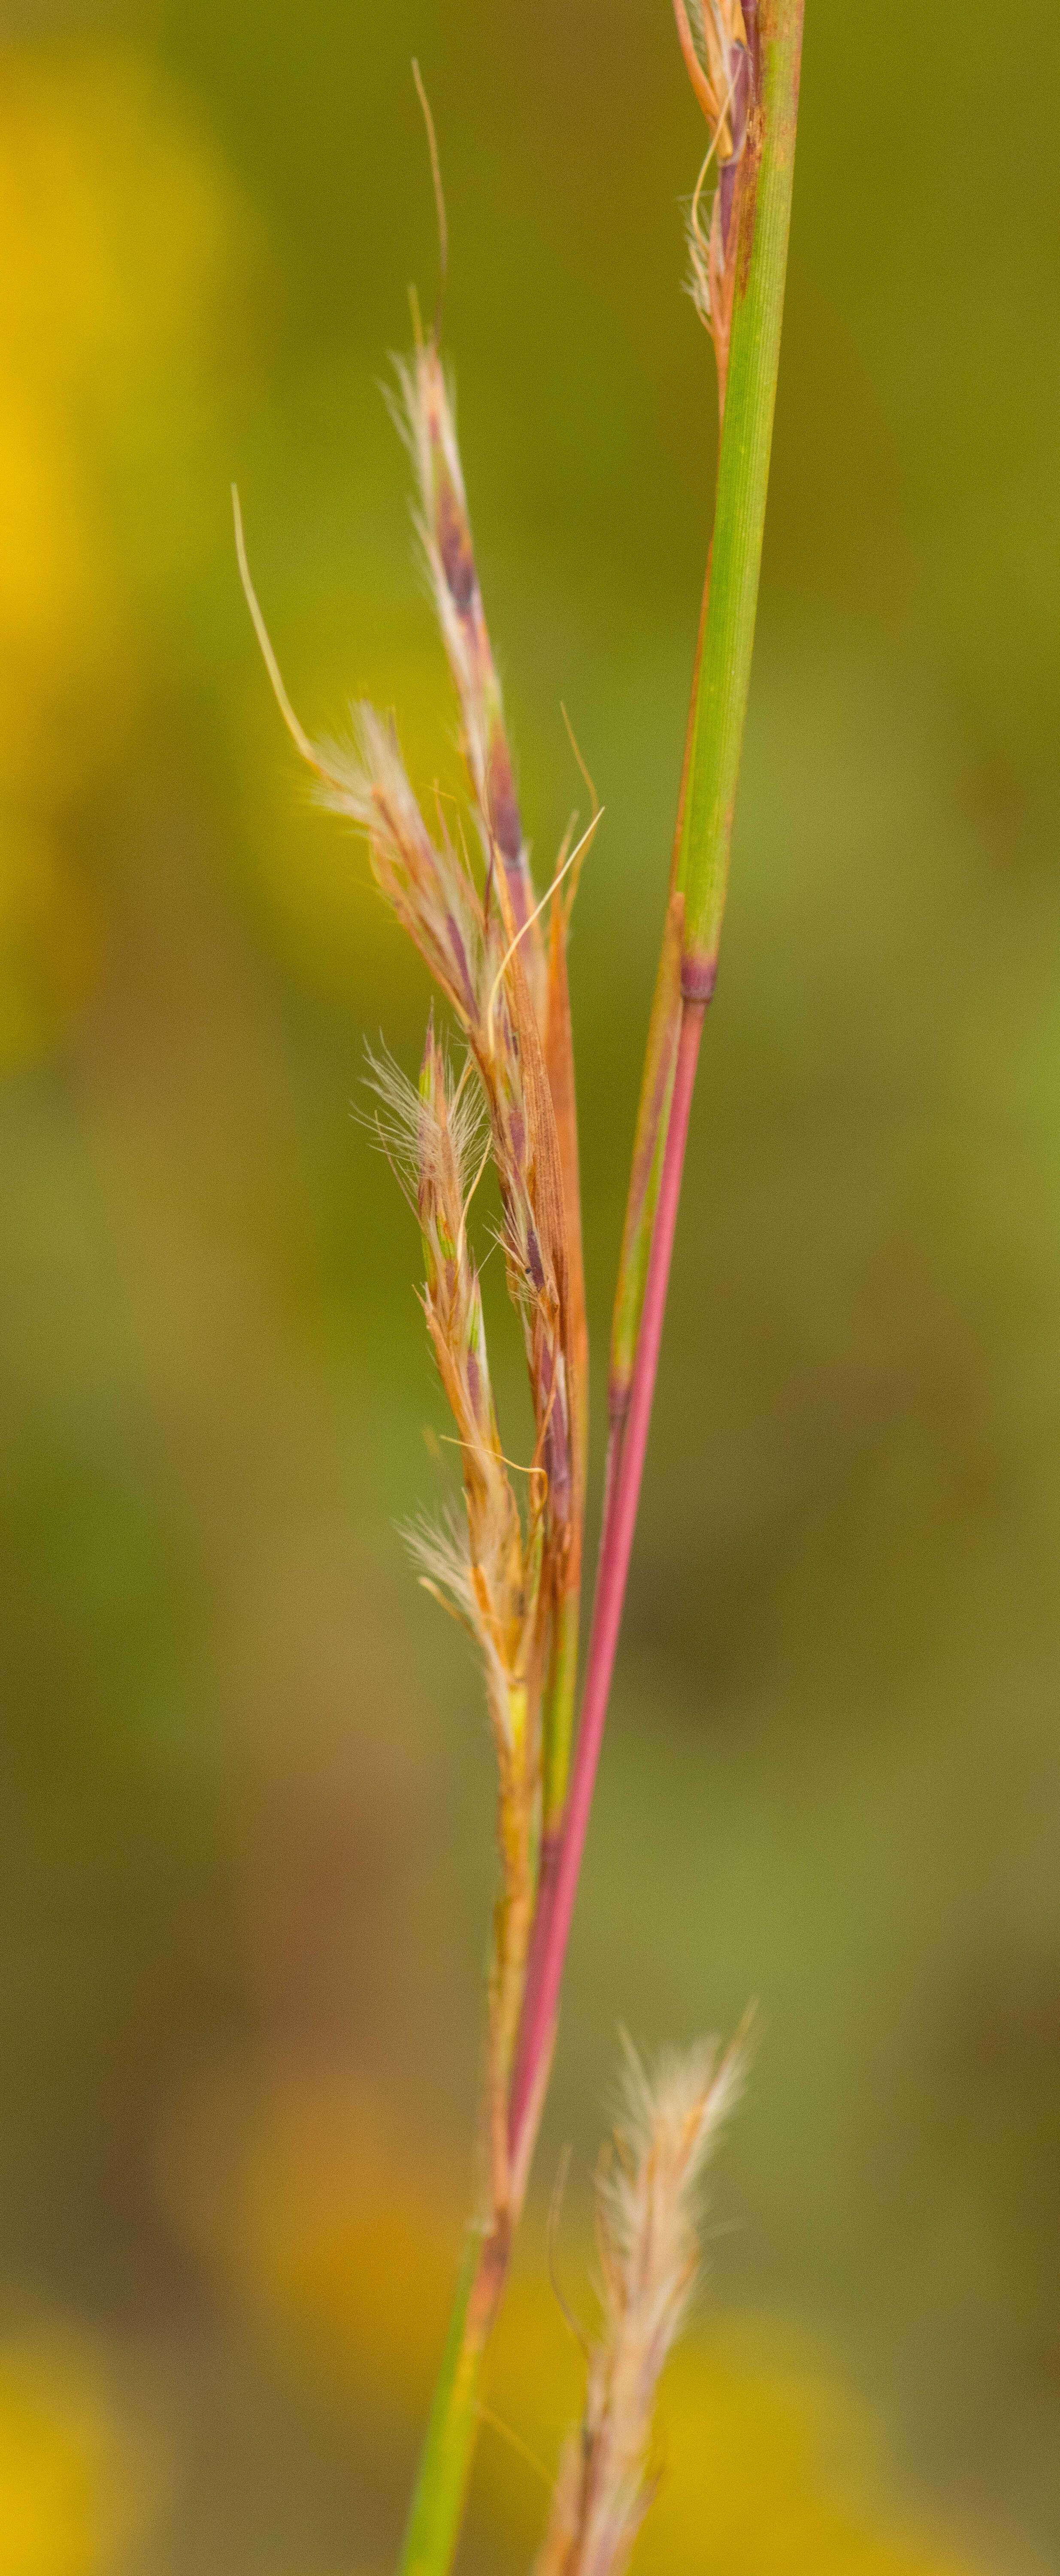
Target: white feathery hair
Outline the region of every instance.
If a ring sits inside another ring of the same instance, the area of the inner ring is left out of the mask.
[[[365,1115],[363,1121],[375,1135],[407,1195],[414,1196],[422,1174],[437,1178],[441,1149],[438,1121],[430,1103],[396,1060],[383,1041],[379,1055],[365,1042],[366,1084],[380,1105]],[[488,1111],[474,1059],[468,1058],[458,1080],[446,1060],[445,1081],[448,1128],[461,1198],[465,1200],[484,1152],[488,1128]]]
[[[320,803],[347,815],[362,831],[371,832],[378,827],[380,791],[399,815],[408,814],[410,822],[422,823],[406,773],[394,727],[367,700],[350,703],[352,739],[322,738],[319,745],[322,771],[314,791]]]
[[[411,874],[418,866],[433,874],[438,860],[404,763],[394,717],[385,717],[368,701],[354,701],[349,705],[351,732],[346,738],[324,737],[317,746],[318,766],[313,788],[314,801],[346,818],[374,844],[390,843],[401,867]]]
[[[351,705],[351,736],[345,741],[325,740],[310,750],[315,769],[314,796],[321,805],[344,816],[367,838],[374,875],[384,894],[466,1027],[478,1023],[479,986],[484,968],[482,906],[465,860],[460,857],[443,826],[439,843],[430,834],[406,769],[393,717],[383,717],[368,702]]]
[[[623,2035],[625,2058],[614,2158],[598,2184],[608,2251],[620,2267],[622,2297],[644,2303],[672,2341],[682,2323],[698,2265],[697,2223],[703,2172],[720,2128],[739,2095],[744,2079],[743,2049],[739,2044],[723,2052],[717,2039],[701,2039],[685,2052],[665,2050],[650,2076],[629,2039]]]
[[[477,1632],[475,1595],[472,1584],[470,1550],[466,1525],[450,1505],[441,1521],[434,1521],[425,1513],[403,1526],[402,1535],[421,1576],[431,1587],[443,1589],[464,1618]]]
[[[622,2576],[655,2488],[649,2470],[655,2396],[664,2361],[687,2315],[699,2264],[698,2230],[704,2168],[722,2122],[740,2093],[745,2053],[741,2037],[723,2054],[716,2040],[703,2040],[685,2053],[666,2052],[650,2077],[628,2040],[620,2109],[611,2157],[602,2160],[597,2180],[597,2229],[602,2275],[603,2330],[589,2357],[583,2425],[569,2439],[562,2456],[549,2529],[537,2563],[537,2576]]]
[[[433,1520],[425,1513],[404,1525],[401,1532],[423,1587],[468,1630],[482,1653],[490,1712],[496,1724],[505,1727],[508,1679],[489,1621],[484,1617],[473,1571],[467,1522],[449,1505],[442,1520]]]
[[[704,166],[686,213],[685,232],[688,265],[685,287],[701,322],[709,332],[712,320],[712,305],[709,232],[704,234],[700,220],[699,209],[703,181],[707,172]]]

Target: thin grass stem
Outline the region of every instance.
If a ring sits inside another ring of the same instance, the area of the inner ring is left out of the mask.
[[[511,2147],[517,2154],[540,2055],[550,2043],[558,2010],[560,1988],[605,1723],[641,1487],[683,1171],[688,1125],[706,1003],[684,1000],[670,1112],[633,1377],[605,1549],[600,1564],[584,1696],[562,1840],[547,1923],[548,1936],[536,1977],[529,1986],[510,2108]]]
[[[472,2233],[467,2242],[402,2547],[399,2576],[433,2576],[450,2565],[459,2536],[481,2414],[479,2398],[484,2358],[503,2292],[507,2267],[507,2245],[495,2229],[487,2238]]]

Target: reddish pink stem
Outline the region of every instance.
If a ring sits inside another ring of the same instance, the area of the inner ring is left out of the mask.
[[[520,2029],[529,2029],[536,2012],[537,1993],[548,1951],[548,1934],[563,1843],[565,1815],[561,1815],[559,1823],[543,1833],[538,1871],[537,1894]],[[608,1557],[613,1510],[630,1396],[628,1386],[620,1407],[612,1413],[606,1455],[594,1605],[602,1571]],[[515,2130],[510,2123],[509,2136],[510,2151],[514,2150]]]
[[[602,1545],[581,1715],[560,1851],[551,1896],[538,1909],[510,2107],[510,2135],[513,2157],[517,2156],[528,2107],[534,2100],[537,2072],[553,2031],[607,1711],[638,1507],[664,1318],[689,1119],[705,1008],[704,999],[684,998],[674,1084],[629,1405]]]

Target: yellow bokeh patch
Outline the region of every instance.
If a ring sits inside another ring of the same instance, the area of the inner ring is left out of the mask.
[[[0,2561],[4,2576],[98,2576],[113,2563],[113,2553],[138,2520],[141,2491],[137,2468],[117,2431],[98,2368],[81,2348],[65,2341],[57,2345],[0,2344]]]
[[[218,293],[238,227],[225,185],[205,152],[164,103],[145,67],[123,54],[10,48],[0,67],[0,341],[5,352],[0,402],[0,1066],[49,1042],[90,978],[97,944],[76,846],[76,819],[128,759],[150,669],[149,632],[144,613],[144,539],[133,497],[166,406],[186,401],[211,358]],[[162,479],[147,463],[146,485]]]

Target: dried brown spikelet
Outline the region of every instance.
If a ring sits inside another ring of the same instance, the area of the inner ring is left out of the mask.
[[[540,1015],[545,1002],[543,938],[536,919],[534,891],[505,725],[502,692],[493,655],[478,578],[451,391],[434,337],[418,345],[410,361],[395,361],[400,395],[393,412],[415,465],[419,496],[417,523],[441,632],[461,708],[464,747],[487,862],[501,862],[505,914],[510,914],[512,931],[526,931],[526,969],[536,1009]]]
[[[597,2181],[597,2235],[602,2273],[603,2320],[601,2336],[589,2355],[584,2421],[563,2452],[548,2532],[537,2562],[536,2576],[622,2576],[654,2490],[649,2468],[655,2396],[662,2366],[687,2314],[699,2263],[698,2221],[703,2170],[721,2123],[742,2087],[743,2053],[740,2041],[720,2056],[717,2042],[705,2040],[684,2055],[667,2054],[650,2080],[628,2042],[623,2107],[610,2159],[602,2159]]]
[[[448,1591],[483,1652],[490,1708],[499,1747],[509,1746],[513,1735],[513,1693],[521,1689],[525,1671],[527,1619],[534,1620],[534,1601],[528,1597],[520,1519],[501,1448],[489,1371],[479,1278],[467,1241],[467,1207],[481,1161],[485,1121],[480,1095],[469,1079],[470,1065],[455,1085],[431,1022],[417,1089],[389,1058],[371,1058],[371,1083],[381,1107],[374,1123],[418,1215],[426,1270],[423,1305],[439,1371],[456,1427],[467,1515],[466,1545],[451,1522],[440,1535],[413,1530],[412,1545],[431,1588]]]

